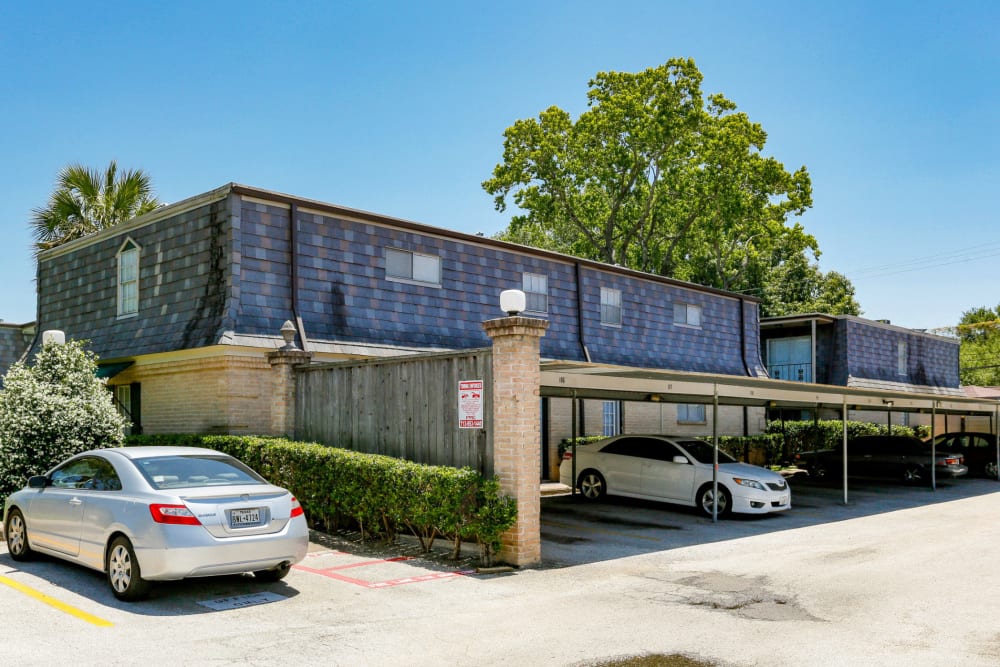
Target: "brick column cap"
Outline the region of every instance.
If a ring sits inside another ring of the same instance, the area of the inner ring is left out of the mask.
[[[550,324],[548,320],[519,316],[511,316],[484,321],[482,325],[488,336],[495,338],[499,336],[522,335],[531,335],[542,337]]]
[[[270,351],[267,355],[268,361],[272,366],[281,365],[305,365],[310,363],[313,356],[313,352],[308,352],[298,349],[290,349],[281,348]]]

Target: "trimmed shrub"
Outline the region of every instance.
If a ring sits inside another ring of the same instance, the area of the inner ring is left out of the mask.
[[[783,424],[777,420],[769,422],[766,431],[780,439],[784,438],[786,443],[783,450],[789,459],[794,460],[796,454],[803,451],[833,448],[843,441],[844,424],[838,420],[820,420],[818,424],[811,421],[787,421]],[[890,433],[887,425],[856,421],[847,421],[847,435],[849,439],[870,435],[885,435]],[[894,424],[891,429],[891,434],[917,437],[923,439],[929,437],[929,427],[921,426],[913,428]]]
[[[64,344],[48,343],[40,350],[32,366],[17,362],[8,370],[0,396],[0,498],[24,486],[30,475],[44,472],[64,459],[90,449],[119,446],[124,440],[125,419],[118,413],[104,381],[96,377],[96,355],[84,349],[82,341],[71,341]]]
[[[471,469],[424,465],[400,459],[309,443],[294,442],[280,438],[249,436],[144,435],[128,437],[127,445],[175,445],[208,447],[238,458],[273,483],[289,489],[297,497],[311,522],[326,528],[357,527],[366,539],[380,537],[391,543],[402,528],[418,537],[425,552],[430,550],[437,536],[453,540],[453,557],[458,558],[463,540],[477,541],[484,564],[491,565],[499,547],[500,536],[514,525],[517,517],[515,500],[503,495],[497,478],[485,478]]]

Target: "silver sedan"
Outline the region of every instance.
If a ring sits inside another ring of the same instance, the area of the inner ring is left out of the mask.
[[[3,524],[9,553],[17,562],[29,559],[37,551],[105,572],[115,597],[128,601],[145,598],[151,581],[251,572],[260,580],[277,581],[307,555],[308,527],[299,502],[285,489],[272,485],[237,459],[210,449],[186,447],[134,447],[93,450],[74,456],[43,475],[31,477],[26,487],[6,498]]]

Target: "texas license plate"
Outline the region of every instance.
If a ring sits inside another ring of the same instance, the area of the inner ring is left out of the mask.
[[[251,525],[256,525],[260,523],[260,508],[249,508],[245,509],[235,509],[230,512],[230,523],[232,527],[241,527]]]

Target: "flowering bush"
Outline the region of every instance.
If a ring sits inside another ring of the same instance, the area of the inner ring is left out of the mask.
[[[42,473],[69,456],[89,449],[118,446],[124,442],[125,419],[117,412],[104,381],[96,377],[96,356],[85,349],[80,341],[72,341],[65,344],[48,343],[40,350],[32,367],[19,362],[12,366],[4,377],[3,389],[0,393],[0,498],[23,486],[30,475]]]

